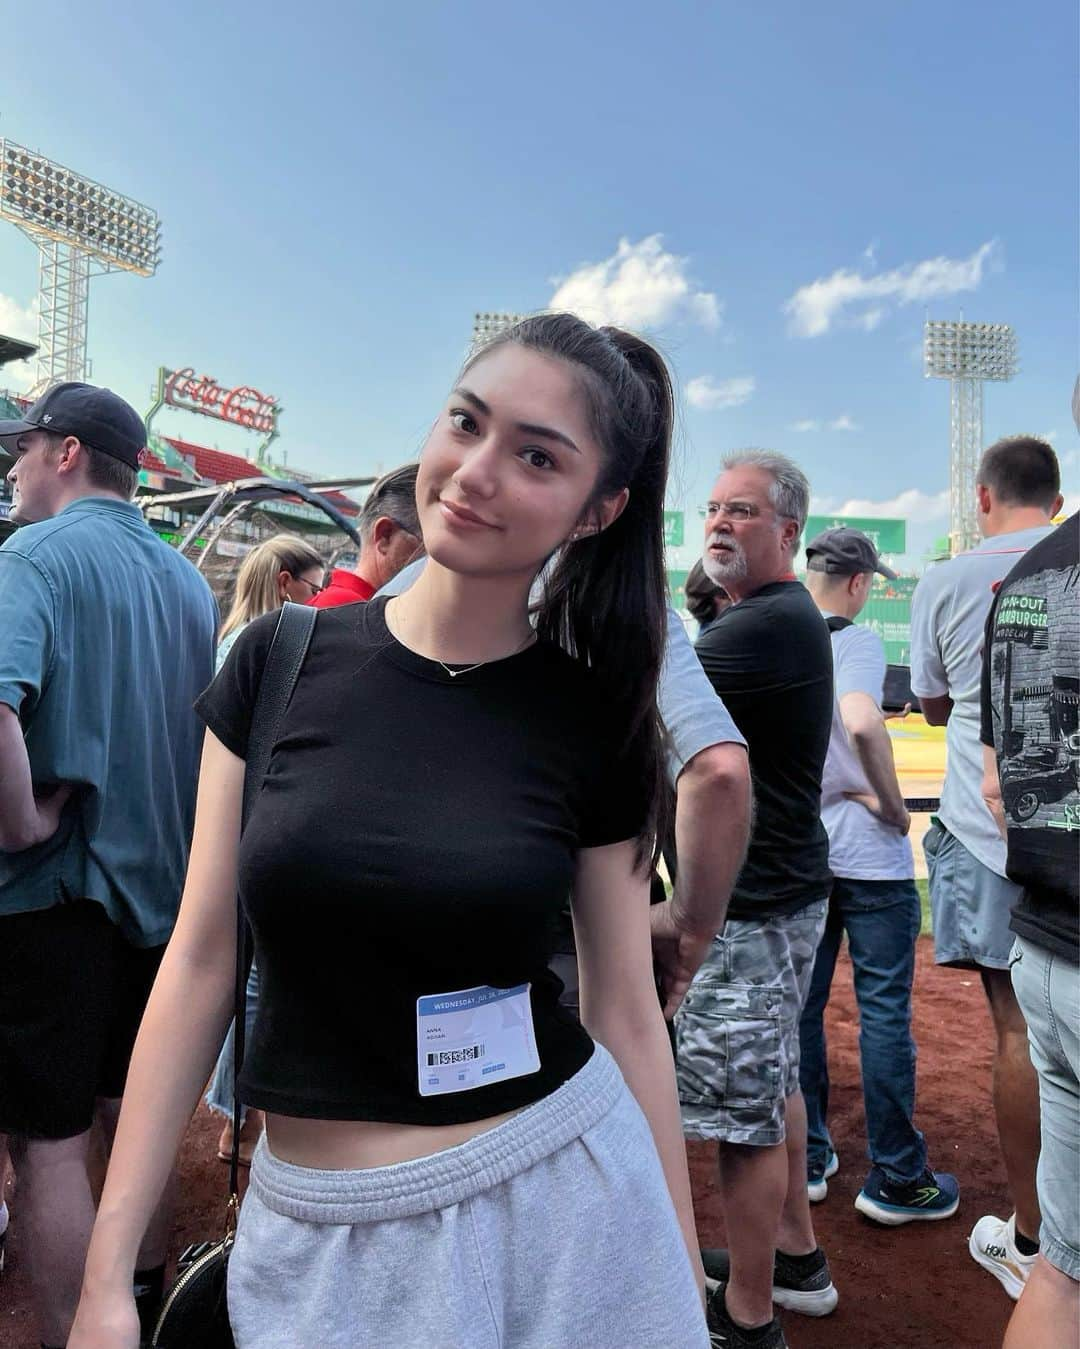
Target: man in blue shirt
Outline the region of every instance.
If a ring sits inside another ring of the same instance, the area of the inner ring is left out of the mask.
[[[19,1182],[19,1219],[29,1238],[24,1247],[45,1346],[64,1344],[74,1315],[94,1212],[86,1166],[91,1125],[97,1112],[110,1140],[115,1127],[130,1053],[155,972],[178,909],[192,827],[200,731],[191,703],[211,679],[217,611],[209,587],[190,564],[158,539],[132,501],[146,429],[135,411],[109,390],[65,382],[46,392],[21,421],[0,423],[0,441],[14,457],[12,519],[23,526],[0,547],[0,1096],[0,1130],[9,1134]],[[160,1285],[168,1232],[165,1212],[149,1231],[139,1263],[152,1300]]]

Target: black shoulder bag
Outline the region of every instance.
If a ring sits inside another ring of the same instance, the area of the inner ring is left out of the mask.
[[[239,1076],[244,1053],[246,986],[250,962],[250,934],[238,899],[234,1018],[233,1146],[230,1159],[229,1190],[224,1233],[221,1239],[190,1245],[180,1258],[177,1278],[164,1300],[151,1341],[153,1349],[233,1349],[234,1343],[229,1322],[226,1295],[227,1264],[234,1240],[238,1210],[240,1126]],[[282,609],[267,657],[249,733],[243,796],[242,820],[245,826],[263,783],[277,735],[309,645],[318,611],[287,602]]]

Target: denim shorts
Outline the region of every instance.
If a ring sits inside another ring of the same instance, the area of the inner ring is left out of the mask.
[[[677,1074],[684,1132],[691,1137],[768,1147],[785,1141],[785,1102],[799,1087],[799,1025],[827,915],[828,899],[821,899],[793,914],[758,920],[729,920],[709,951],[676,1018]]]
[[[922,841],[927,863],[936,963],[964,968],[981,967],[1008,970],[1014,938],[1009,926],[1011,910],[1020,898],[1021,888],[985,866],[936,818]]]
[[[1037,1072],[1040,1092],[1041,1149],[1037,1173],[1037,1189],[1042,1221],[1039,1237],[1041,1254],[1053,1265],[1074,1280],[1080,1281],[1080,1218],[1077,1199],[1080,1191],[1080,969],[1074,964],[1022,938],[1016,938],[1011,982],[1027,1022],[1031,1058]]]
[[[296,1166],[272,1156],[265,1137],[257,1146],[228,1271],[228,1308],[237,1349],[353,1349],[367,1345],[401,1349],[708,1349],[709,1337],[694,1275],[648,1123],[611,1056],[598,1044],[586,1066],[551,1095],[465,1143],[414,1161],[362,1170],[325,1170]]]

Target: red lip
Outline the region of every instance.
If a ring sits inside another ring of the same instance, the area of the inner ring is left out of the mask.
[[[443,510],[456,522],[491,528],[498,528],[464,506],[440,498],[439,503]]]

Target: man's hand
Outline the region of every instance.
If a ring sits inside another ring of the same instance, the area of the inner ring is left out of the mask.
[[[36,833],[33,843],[38,844],[45,842],[57,832],[64,807],[72,794],[73,788],[72,784],[61,784],[46,792],[36,792],[34,797],[38,821]]]
[[[883,719],[887,722],[891,720],[905,720],[910,716],[912,709],[911,703],[907,702],[901,710],[883,711]]]
[[[650,916],[653,958],[659,974],[663,1000],[663,1016],[669,1021],[674,1017],[713,940],[713,934],[687,931],[679,926],[673,913],[672,900],[651,906]]]
[[[847,799],[857,802],[883,823],[895,828],[904,836],[910,832],[911,818],[905,808],[900,816],[896,816],[885,811],[877,795],[869,793],[848,792],[844,794]]]

